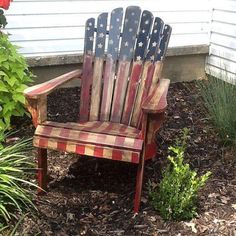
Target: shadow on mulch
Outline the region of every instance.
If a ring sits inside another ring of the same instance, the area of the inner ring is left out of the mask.
[[[136,166],[128,163],[114,162],[109,160],[86,157],[79,157],[75,155],[49,151],[49,172],[51,180],[48,193],[35,199],[39,212],[35,215],[31,215],[26,217],[22,226],[20,235],[126,235],[153,235],[157,236],[172,235],[185,236],[196,235],[234,235],[236,231],[236,193],[235,152],[231,151],[220,146],[217,135],[205,113],[198,87],[195,82],[171,84],[168,96],[169,105],[166,114],[166,120],[157,137],[158,143],[157,159],[146,162],[145,172],[144,187],[140,212],[137,216],[133,214],[133,203],[136,174]],[[176,138],[180,137],[181,132],[186,126],[190,131],[190,138],[185,156],[186,161],[201,175],[210,169],[213,174],[200,194],[199,199],[199,216],[190,222],[164,222],[160,216],[153,209],[149,202],[147,185],[148,181],[156,183],[160,181],[161,171],[166,165],[169,146],[175,143]],[[56,91],[49,96],[48,119],[61,122],[77,120],[79,97],[79,88],[65,88]],[[20,122],[20,135],[32,136],[34,129],[29,121]]]

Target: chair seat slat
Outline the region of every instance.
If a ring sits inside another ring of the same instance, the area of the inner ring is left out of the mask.
[[[34,136],[33,143],[35,147],[57,150],[70,153],[75,153],[81,155],[91,156],[95,157],[104,158],[112,160],[128,162],[133,163],[139,163],[140,157],[141,156],[140,151],[134,151],[123,149],[112,148],[107,146],[101,146],[90,144],[79,143],[71,141],[54,138],[47,138],[39,136]]]
[[[85,122],[79,123],[69,122],[65,123],[61,123],[50,121],[45,121],[42,125],[54,127],[71,129],[96,133],[110,134],[113,135],[124,136],[133,138],[137,138],[140,137],[140,130],[137,129],[132,127],[117,123],[108,122],[94,121]]]
[[[95,133],[77,130],[55,127],[40,125],[39,125],[36,130],[35,132],[35,136],[40,136],[50,138],[54,138],[59,139],[66,140],[79,143],[84,143],[102,146],[105,146],[123,149],[124,148],[129,150],[140,151],[142,150],[143,141],[142,139],[138,139],[127,137],[111,135],[99,133]]]

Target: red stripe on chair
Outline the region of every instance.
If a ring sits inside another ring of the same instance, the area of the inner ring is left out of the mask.
[[[104,148],[100,147],[95,147],[94,150],[94,156],[97,157],[103,157],[104,156],[103,153]]]
[[[63,129],[65,128],[61,129],[60,133],[60,137],[61,136],[68,138],[69,137],[70,131],[69,129]]]
[[[43,127],[42,133],[41,134],[46,136],[50,136],[52,132],[53,128],[54,127],[47,126],[49,127]]]
[[[115,150],[115,148],[112,152],[112,160],[117,160],[121,161],[122,159],[122,151],[120,150]]]
[[[119,63],[116,81],[114,94],[113,97],[111,114],[110,121],[119,123],[121,119],[122,111],[124,103],[126,91],[128,80],[129,71],[130,63],[129,61],[120,61]]]
[[[138,62],[134,62],[132,70],[128,87],[127,92],[124,108],[122,118],[122,123],[127,125],[129,122],[131,117],[133,105],[134,105],[135,96],[138,89],[138,84],[140,76],[142,69],[142,62],[136,61]]]
[[[57,148],[62,151],[66,152],[67,146],[68,145],[64,142],[58,141],[57,144]]]
[[[80,144],[77,144],[76,147],[76,153],[79,154],[84,155],[85,151],[85,146]]]
[[[48,140],[46,139],[39,139],[39,141],[38,145],[43,148],[47,148],[48,146]]]
[[[113,61],[111,57],[107,56],[105,65],[104,74],[104,81],[103,90],[101,107],[100,118],[101,121],[108,121],[111,107],[112,99],[112,95],[114,83],[115,71],[115,64],[117,63],[113,62]]]
[[[89,113],[90,95],[90,91],[92,83],[92,70],[93,56],[91,55],[85,55],[84,60],[83,69],[83,73],[81,83],[81,93],[80,100],[81,98],[80,105],[80,112],[79,117],[80,121],[87,121],[89,117]]]
[[[134,163],[139,163],[139,155],[136,153],[132,153],[131,162]]]

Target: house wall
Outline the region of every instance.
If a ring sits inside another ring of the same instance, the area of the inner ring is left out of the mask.
[[[172,36],[170,42],[170,47],[194,45],[208,44],[209,39],[208,35],[210,18],[209,17],[209,0],[182,0],[180,1],[166,0],[98,0],[94,1],[88,0],[14,0],[11,5],[10,9],[6,13],[8,24],[6,29],[10,34],[10,40],[21,47],[19,51],[28,57],[54,55],[58,55],[78,53],[79,54],[83,52],[84,23],[88,17],[97,17],[99,13],[106,11],[108,12],[117,7],[126,7],[130,5],[139,5],[142,9],[146,9],[152,11],[154,15],[163,18],[165,22],[171,25],[173,29]]]
[[[236,82],[236,1],[222,0],[220,1],[211,1],[212,9],[212,18],[210,30],[210,55],[211,56],[207,57],[206,68],[207,72],[224,79],[225,75],[232,79]]]

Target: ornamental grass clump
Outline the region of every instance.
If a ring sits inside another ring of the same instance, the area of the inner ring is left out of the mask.
[[[187,131],[185,129],[182,142],[178,141],[176,146],[173,146],[168,149],[174,154],[168,156],[169,163],[167,167],[163,172],[163,178],[160,182],[159,187],[153,189],[150,184],[149,194],[151,199],[151,202],[154,207],[160,214],[165,220],[189,220],[197,215],[197,200],[199,189],[204,186],[211,173],[208,172],[202,176],[198,177],[196,172],[193,170],[191,170],[189,164],[184,163],[184,153],[186,146]]]
[[[220,138],[224,144],[230,144],[235,143],[236,139],[236,85],[233,83],[234,79],[227,78],[227,73],[226,76],[220,76],[223,78],[218,79],[211,75],[208,75],[208,80],[200,82],[200,86],[202,95],[205,105],[215,127],[218,132]]]
[[[38,186],[26,180],[27,177],[34,167],[32,160],[26,154],[29,150],[32,145],[30,140],[22,140],[12,145],[3,145],[0,149],[0,226],[6,225],[12,218],[16,218],[22,214],[25,210],[30,209],[36,209],[32,200],[34,190],[30,189]]]

